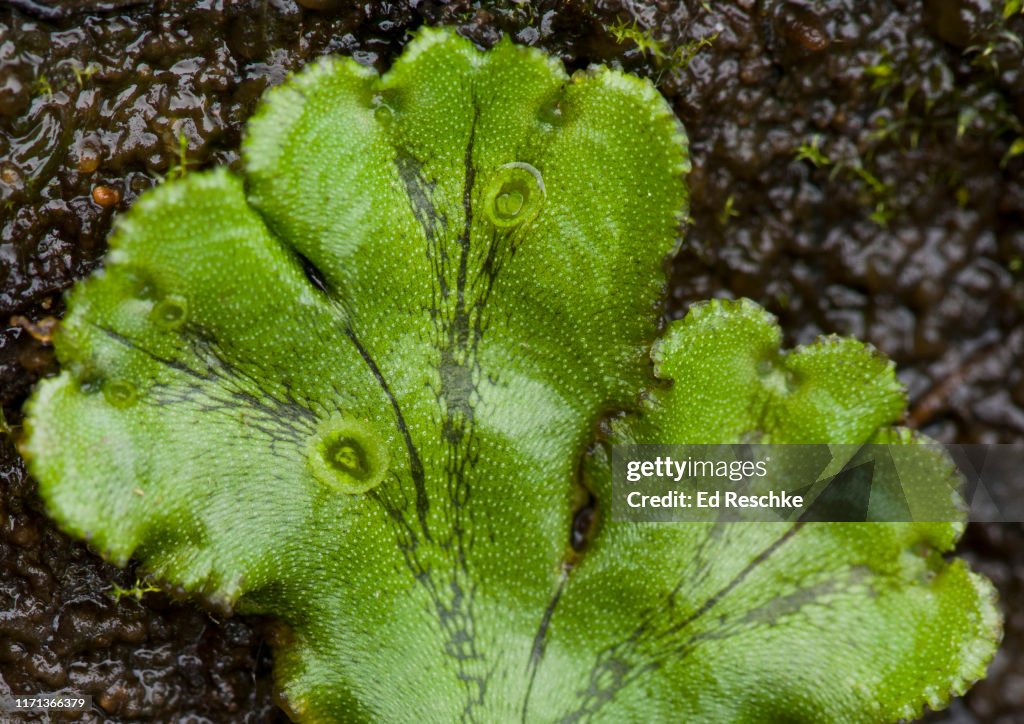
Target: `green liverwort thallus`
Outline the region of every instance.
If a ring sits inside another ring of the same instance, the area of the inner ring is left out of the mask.
[[[998,639],[999,623],[989,583],[944,556],[961,534],[959,525],[628,525],[609,522],[607,446],[614,442],[914,442],[892,426],[905,404],[889,364],[858,342],[830,340],[785,355],[773,319],[750,303],[712,303],[696,309],[658,340],[659,304],[686,205],[687,141],[671,110],[649,82],[601,67],[568,77],[558,60],[504,40],[486,54],[449,31],[425,29],[383,77],[349,59],[324,59],[270,92],[248,128],[242,170],[190,174],[147,193],[119,221],[104,268],[73,291],[56,347],[64,372],[40,385],[30,403],[24,449],[52,517],[119,565],[137,557],[154,577],[220,607],[279,620],[274,663],[282,703],[299,721],[879,721],[914,716],[926,703],[938,707],[981,675]],[[596,442],[601,418],[628,411]]]

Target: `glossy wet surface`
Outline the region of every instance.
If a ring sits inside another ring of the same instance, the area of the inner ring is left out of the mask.
[[[237,159],[240,130],[264,89],[322,53],[348,53],[383,70],[401,49],[407,31],[423,24],[453,24],[483,47],[505,34],[560,55],[571,69],[608,61],[654,79],[688,128],[693,158],[691,227],[675,269],[668,314],[680,317],[690,302],[712,296],[749,296],[779,315],[791,345],[834,331],[867,339],[895,360],[911,395],[910,422],[940,440],[964,442],[1014,441],[1024,436],[1024,154],[1011,156],[1012,142],[1024,134],[1024,15],[1001,19],[1002,2],[740,2],[709,11],[699,2],[501,2],[486,10],[476,1],[349,4],[327,0],[236,2],[64,2],[58,10],[40,0],[0,0],[0,320],[11,323],[0,332],[0,404],[12,424],[33,381],[56,368],[46,337],[50,317],[60,317],[62,291],[100,262],[112,218],[162,177]],[[108,566],[54,530],[44,517],[10,444],[0,448],[0,689],[88,692],[115,719],[274,720],[268,655],[253,621],[220,622],[156,593],[113,599],[110,587],[133,588],[135,575]],[[1007,640],[987,680],[937,720],[1009,722],[1024,708],[1024,614],[1024,533],[1019,526],[971,526],[962,548],[999,586],[1009,613]]]

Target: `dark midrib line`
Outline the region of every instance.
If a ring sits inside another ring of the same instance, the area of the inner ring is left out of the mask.
[[[783,545],[797,533],[804,524],[801,522],[797,522],[753,559],[719,591],[704,602],[702,606],[679,623],[666,630],[659,638],[664,638],[685,628],[706,613],[744,581],[751,572],[770,557]]]
[[[421,175],[422,163],[419,159],[408,154],[400,154],[395,157],[394,162],[398,175],[404,186],[411,211],[423,231],[428,247],[436,245],[436,234],[434,223],[441,220],[425,188],[427,184]]]
[[[464,167],[463,198],[464,221],[462,233],[457,241],[460,247],[460,257],[456,280],[456,300],[454,314],[448,325],[447,341],[449,354],[459,347],[465,348],[468,340],[469,328],[466,310],[466,285],[468,265],[471,248],[471,234],[473,222],[472,198],[475,182],[475,169],[473,165],[476,132],[480,111],[474,94],[473,99],[474,114],[463,160]],[[456,546],[458,567],[471,579],[467,562],[465,536],[462,518],[462,509],[455,491],[465,487],[464,470],[455,467],[449,473],[449,497],[451,501],[453,514],[452,525]],[[462,718],[465,721],[473,721],[473,708],[484,701],[488,677],[472,676],[467,673],[459,676],[465,676],[467,687],[472,679],[481,682],[477,700],[472,699],[472,690],[467,688],[467,699]],[[446,386],[442,380],[441,393],[445,398],[445,418],[443,429],[450,431],[456,428],[455,412]],[[471,588],[464,614],[468,621],[473,622],[473,597]],[[467,401],[468,418],[465,422],[471,437],[475,426],[475,417]],[[454,460],[461,457],[457,452],[459,443],[449,442]],[[461,660],[459,666],[460,671],[466,671]],[[445,351],[441,349],[442,363],[445,358]],[[457,574],[452,581],[452,585],[457,585]],[[468,633],[472,645],[473,633]]]
[[[431,537],[428,529],[427,516],[429,509],[429,500],[426,493],[425,478],[425,471],[417,449],[413,441],[399,404],[391,389],[379,368],[350,325],[346,323],[343,330],[353,344],[389,400],[395,414],[398,427],[404,441],[410,461],[410,471],[416,490],[416,501],[417,515],[425,538],[429,541]]]
[[[802,528],[803,522],[796,522],[793,526],[763,550],[753,559],[735,576],[715,594],[709,598],[695,611],[680,622],[657,636],[658,639],[664,639],[684,629],[705,614],[743,582],[750,573],[774,554]],[[596,706],[589,707],[585,704],[581,705],[573,714],[566,718],[567,721],[577,721],[585,715],[594,713],[613,699],[616,693],[630,684],[637,678],[638,673],[623,678],[620,684],[609,691],[607,696],[598,702]],[[644,621],[631,635],[626,641],[635,643],[642,637],[647,628],[648,621]]]
[[[472,163],[472,157],[475,144],[475,134],[479,116],[479,109],[474,102],[474,117],[470,129],[470,133],[464,158],[464,186],[463,193],[464,225],[463,232],[458,241],[461,247],[460,261],[457,278],[456,320],[465,312],[465,291],[469,253],[471,246],[471,234],[473,218],[472,201],[472,194],[475,182],[475,169]]]
[[[526,724],[530,698],[541,660],[545,651],[546,637],[549,626],[555,610],[564,590],[568,577],[564,571],[554,595],[545,610],[533,642],[528,666],[529,676],[527,688],[523,701],[521,712],[521,723]]]
[[[163,357],[143,347],[133,340],[110,328],[94,322],[88,321],[90,325],[114,341],[126,347],[142,354],[157,362],[201,381],[208,382],[214,377],[202,374],[176,360]]]
[[[410,471],[416,491],[417,517],[426,540],[431,540],[427,519],[430,504],[426,492],[425,471],[417,449],[413,441],[400,406],[387,381],[372,356],[359,339],[348,320],[348,314],[341,303],[332,292],[331,287],[322,271],[309,259],[298,251],[283,244],[275,235],[274,240],[287,250],[292,252],[307,280],[341,315],[344,320],[342,327],[346,336],[353,344],[389,401],[396,417],[396,421],[409,457]]]
[[[193,354],[204,361],[215,376],[217,368],[225,372],[219,376],[224,380],[233,382],[238,388],[230,392],[235,396],[246,401],[250,407],[264,409],[270,412],[290,412],[294,418],[310,422],[314,420],[315,415],[309,408],[299,403],[295,397],[290,383],[280,379],[285,399],[280,399],[266,390],[262,381],[238,365],[231,362],[222,352],[222,348],[213,337],[203,334],[200,329],[195,334],[187,338]],[[244,382],[248,382],[251,386],[279,405],[279,409],[268,406],[264,401],[242,387]],[[215,362],[216,366],[209,363],[210,358]]]
[[[144,355],[157,362],[203,383],[214,384],[218,379],[235,384],[237,389],[224,389],[227,394],[241,402],[231,405],[227,399],[215,397],[212,393],[207,393],[208,400],[218,403],[225,408],[239,409],[246,408],[261,412],[276,423],[284,413],[288,415],[287,419],[297,423],[309,421],[312,417],[312,412],[290,397],[285,401],[268,394],[260,385],[258,381],[214,352],[214,346],[207,340],[204,347],[215,359],[222,369],[223,373],[216,372],[213,367],[208,365],[209,374],[205,375],[174,359],[161,356],[142,346],[133,340],[110,328],[94,322],[87,322],[93,327],[118,344]],[[248,391],[238,386],[238,380],[243,377],[265,394],[276,406],[270,404]],[[275,426],[280,430],[289,430],[298,434],[298,429],[288,424]],[[198,337],[189,337],[190,343],[199,341]],[[186,398],[182,397],[179,401],[184,403]],[[174,403],[174,398],[165,398]],[[202,389],[199,385],[196,390]]]

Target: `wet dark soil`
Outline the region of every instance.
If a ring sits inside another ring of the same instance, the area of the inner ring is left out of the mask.
[[[694,300],[715,296],[750,296],[779,315],[791,345],[831,331],[867,339],[895,360],[911,396],[909,423],[946,442],[1021,441],[1024,432],[1024,153],[1012,155],[1013,142],[1024,134],[1024,13],[1004,20],[1003,2],[978,0],[684,3],[616,0],[341,2],[334,0],[70,1],[0,0],[0,321],[0,401],[7,420],[17,425],[22,402],[34,381],[55,368],[45,324],[62,313],[61,293],[100,262],[112,217],[167,174],[236,161],[241,129],[263,91],[320,54],[341,52],[384,70],[419,24],[451,24],[483,47],[505,34],[560,55],[571,69],[609,62],[654,79],[686,125],[692,143],[692,223],[675,269],[668,314],[679,317]],[[134,587],[135,572],[114,569],[56,531],[46,520],[10,443],[0,447],[0,693],[70,690],[95,696],[93,720],[274,721],[268,658],[253,621],[219,621],[157,593],[115,598],[110,591]],[[965,555],[998,584],[1007,616],[1007,638],[987,680],[932,721],[1019,722],[1024,707],[1024,531],[1016,525],[972,525],[962,545]]]

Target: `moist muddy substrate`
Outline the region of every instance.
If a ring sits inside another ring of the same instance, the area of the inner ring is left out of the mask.
[[[945,442],[1020,442],[1024,433],[1024,281],[1024,155],[1007,156],[1013,140],[1024,135],[1024,15],[1001,19],[1002,2],[780,2],[741,0],[735,3],[594,1],[530,2],[338,2],[331,0],[202,1],[0,0],[0,321],[0,404],[9,423],[18,424],[22,402],[35,380],[56,370],[44,323],[62,313],[62,291],[100,264],[112,218],[165,176],[237,160],[241,129],[264,90],[323,53],[346,53],[383,71],[420,24],[450,24],[484,48],[504,34],[560,56],[571,70],[608,62],[654,79],[687,127],[693,159],[691,223],[673,273],[667,315],[679,318],[693,301],[709,297],[749,296],[778,314],[790,345],[832,332],[865,338],[895,360],[910,393],[909,423]],[[272,705],[269,655],[256,620],[220,620],[154,592],[114,597],[111,591],[135,587],[135,572],[115,569],[49,524],[11,443],[0,447],[0,693],[69,690],[93,696],[98,705],[86,720],[276,721],[282,718]],[[960,550],[1001,589],[1007,637],[987,679],[931,721],[1017,722],[1024,699],[1024,532],[1019,525],[971,525]],[[647,48],[645,53],[633,41],[646,31]]]

